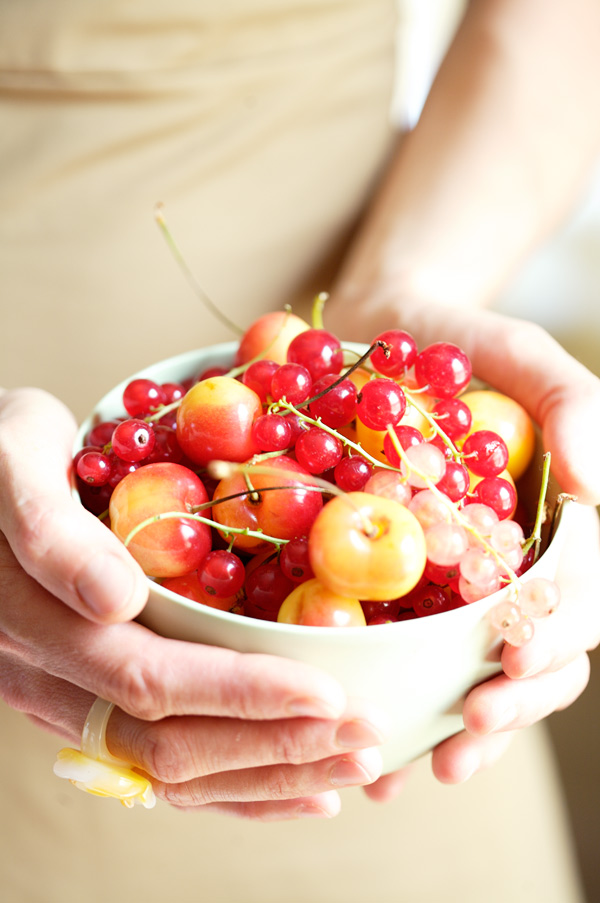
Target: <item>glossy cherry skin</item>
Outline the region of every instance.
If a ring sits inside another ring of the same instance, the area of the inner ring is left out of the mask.
[[[299,334],[310,328],[308,323],[294,314],[281,311],[276,311],[265,314],[254,321],[242,337],[236,353],[235,367],[245,363],[265,352],[265,357],[281,365],[287,362],[287,350],[292,340]]]
[[[309,536],[310,563],[317,579],[339,595],[377,601],[399,598],[412,590],[422,576],[426,562],[426,547],[423,531],[418,521],[408,509],[393,500],[363,492],[353,492],[333,499],[326,504],[314,523]],[[374,529],[372,536],[365,531],[365,517]]]
[[[158,514],[175,511],[190,513],[194,507],[207,501],[207,493],[201,480],[191,471],[182,465],[166,462],[146,465],[125,476],[119,483],[111,496],[109,509],[111,528],[121,541],[125,541],[133,529],[142,522]],[[155,577],[172,577],[186,574],[196,569],[211,549],[211,531],[206,524],[183,517],[159,520],[140,531],[128,545],[128,549],[147,575]]]
[[[279,610],[277,620],[281,623],[295,624],[307,626],[330,627],[343,627],[366,626],[366,620],[360,602],[357,598],[342,596],[326,587],[316,579],[311,579],[297,586],[284,601]]]
[[[177,439],[182,450],[192,462],[202,467],[206,466],[212,459],[244,462],[259,451],[253,438],[252,429],[254,420],[262,414],[262,403],[257,394],[238,380],[225,376],[220,376],[201,381],[192,387],[181,402],[177,415]]]
[[[251,483],[258,493],[258,500],[250,494],[212,506],[212,517],[220,525],[262,531],[267,534],[282,539],[289,539],[307,534],[314,520],[323,506],[321,493],[304,487],[310,483],[310,474],[296,461],[286,456],[272,458],[266,465],[273,472],[268,474],[256,472],[250,474]],[[237,493],[248,491],[243,475],[237,474],[220,482],[214,492],[213,501]],[[236,548],[251,550],[263,549],[264,542],[257,538],[241,534],[232,539]],[[270,486],[291,487],[260,493],[261,489]],[[295,475],[303,478],[303,482],[294,479]]]

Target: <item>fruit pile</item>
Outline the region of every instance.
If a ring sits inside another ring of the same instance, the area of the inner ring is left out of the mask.
[[[556,585],[544,578],[520,579],[533,562],[540,532],[525,540],[515,484],[533,456],[534,430],[528,416],[518,403],[492,390],[469,391],[472,364],[458,346],[440,341],[419,351],[411,335],[396,328],[380,334],[364,354],[347,348],[319,323],[313,328],[294,314],[281,312],[260,317],[243,336],[232,369],[213,368],[180,385],[135,378],[123,393],[124,416],[94,425],[73,462],[82,504],[109,524],[150,578],[195,602],[248,617],[313,626],[377,625],[448,611],[477,601],[510,584],[511,592],[492,612],[492,621],[506,641],[519,646],[533,635],[532,619],[551,614],[560,600]]]

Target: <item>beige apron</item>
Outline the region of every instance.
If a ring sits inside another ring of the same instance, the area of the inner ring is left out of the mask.
[[[213,299],[243,326],[259,313],[328,286],[327,270],[341,249],[392,143],[388,114],[394,73],[395,4],[390,0],[96,0],[5,0],[0,7],[0,266],[1,277],[0,384],[40,384],[66,401],[80,418],[111,385],[152,361],[232,336],[200,306],[180,275],[153,221],[153,204],[165,202],[168,221],[194,272]],[[423,759],[403,796],[388,806],[373,805],[358,790],[343,794],[343,814],[333,821],[262,825],[199,813],[182,815],[168,808],[128,811],[112,802],[89,798],[51,774],[59,739],[32,726],[25,717],[0,706],[0,888],[9,903],[158,903],[165,900],[355,903],[362,900],[436,903],[447,898],[469,903],[569,903],[580,900],[553,764],[540,728],[520,736],[499,766],[458,788],[437,785]]]

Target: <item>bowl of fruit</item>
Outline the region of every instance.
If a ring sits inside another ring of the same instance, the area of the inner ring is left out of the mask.
[[[474,383],[468,358],[458,346],[440,342],[419,350],[410,334],[395,328],[379,335],[370,346],[343,344],[320,324],[313,328],[291,313],[272,313],[253,324],[241,340],[194,351],[152,365],[115,388],[100,401],[79,431],[73,465],[73,491],[87,509],[107,522],[149,576],[149,601],[138,619],[151,630],[167,637],[301,660],[327,670],[341,681],[349,696],[369,698],[388,714],[392,733],[382,749],[385,773],[403,766],[462,728],[462,701],[472,687],[499,672],[502,643],[521,644],[532,638],[536,619],[551,614],[560,598],[553,581],[570,511],[548,482],[549,460],[537,454],[535,430],[524,409],[508,397]]]

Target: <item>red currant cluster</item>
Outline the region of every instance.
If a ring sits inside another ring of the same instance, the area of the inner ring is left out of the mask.
[[[338,338],[324,328],[312,328],[295,316],[278,314],[259,319],[242,338],[232,372],[214,368],[184,386],[136,379],[126,387],[122,401],[129,417],[96,424],[74,461],[82,503],[107,520],[146,572],[166,587],[199,603],[256,618],[325,626],[380,624],[447,611],[479,600],[510,584],[514,592],[494,610],[494,624],[507,641],[519,646],[533,635],[532,619],[549,614],[558,604],[558,588],[540,577],[521,583],[520,577],[533,562],[534,547],[516,518],[517,494],[514,481],[532,457],[532,424],[517,403],[490,391],[463,394],[472,379],[467,355],[456,345],[439,341],[419,351],[411,335],[397,328],[378,335],[369,350],[350,364]]]

